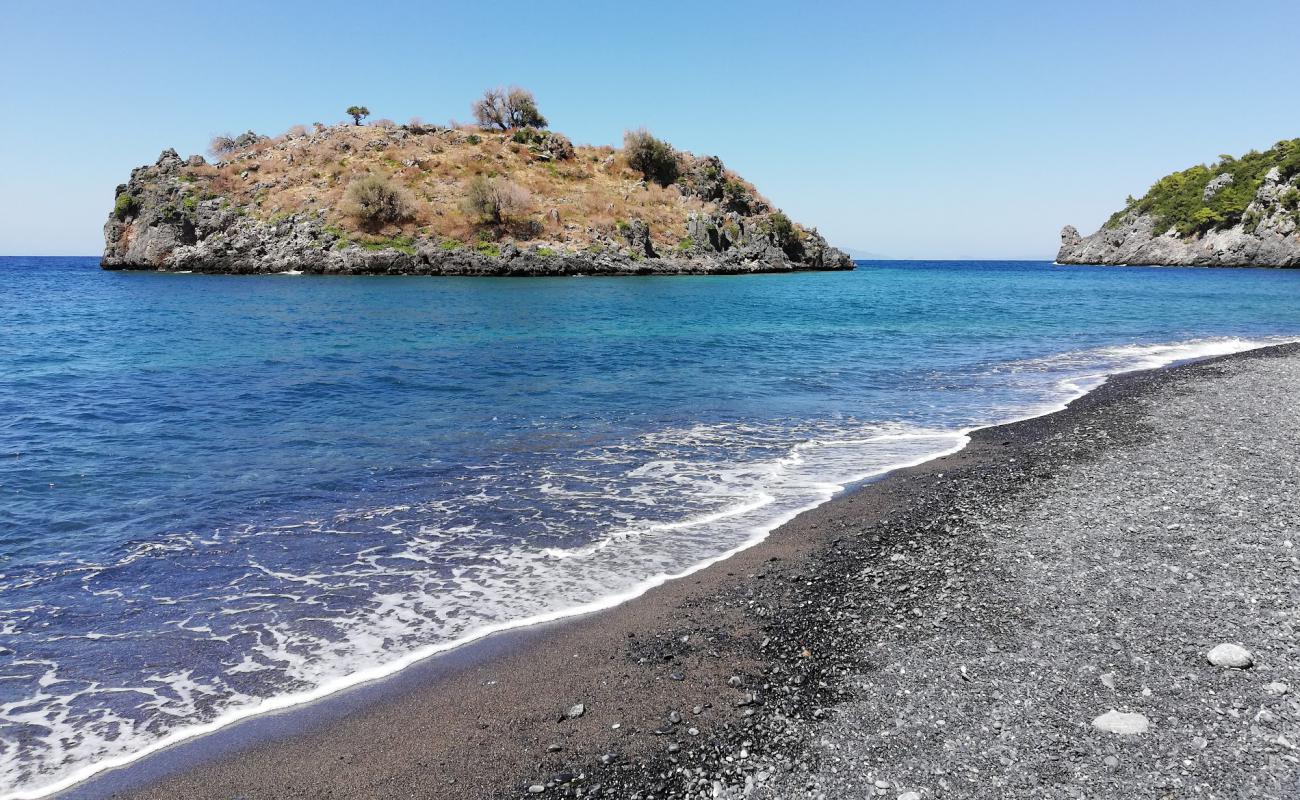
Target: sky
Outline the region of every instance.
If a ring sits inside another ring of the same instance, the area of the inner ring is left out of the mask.
[[[1054,256],[1065,223],[1089,233],[1125,201],[1168,172],[1300,136],[1299,2],[1084,2],[684,2],[336,2],[332,0],[257,2],[79,2],[4,0],[0,4],[0,99],[9,116],[0,130],[0,255],[98,255],[116,184],[170,146],[184,155],[204,152],[212,135],[252,130],[275,135],[298,123],[343,121],[346,106],[364,103],[378,119],[469,120],[471,101],[491,85],[518,84],[531,89],[552,126],[579,143],[619,143],[625,130],[645,126],[680,149],[719,156],[798,222],[815,226],[834,244],[893,258],[1046,259]]]

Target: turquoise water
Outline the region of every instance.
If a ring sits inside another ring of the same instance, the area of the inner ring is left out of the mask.
[[[872,262],[851,273],[721,277],[527,279],[238,277],[100,272],[92,259],[8,259],[0,267],[0,797],[32,796],[201,729],[357,682],[493,629],[613,603],[759,539],[774,525],[873,474],[959,448],[967,429],[1049,410],[1114,372],[1300,335],[1300,271],[1059,268],[1044,263]]]

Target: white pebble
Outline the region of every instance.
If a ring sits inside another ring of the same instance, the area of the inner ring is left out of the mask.
[[[1130,735],[1146,733],[1149,727],[1149,721],[1144,715],[1137,713],[1129,713],[1112,710],[1099,716],[1092,721],[1092,725],[1100,730],[1121,735]]]
[[[1252,654],[1242,646],[1230,643],[1221,643],[1207,653],[1207,659],[1209,663],[1218,667],[1244,669],[1250,667],[1253,663]]]

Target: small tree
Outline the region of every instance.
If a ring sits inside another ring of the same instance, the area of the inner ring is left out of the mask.
[[[220,158],[236,149],[235,142],[233,138],[227,135],[217,135],[211,139],[208,150],[209,154],[216,158]]]
[[[344,213],[355,218],[363,227],[378,228],[385,224],[405,222],[415,215],[415,200],[408,190],[380,175],[371,174],[354,180],[347,188],[341,208]]]
[[[679,176],[680,168],[677,154],[670,144],[653,136],[644,129],[626,132],[624,141],[625,152],[629,166],[641,172],[646,178],[666,187],[675,182]]]
[[[267,137],[250,130],[233,137],[226,135],[219,135],[212,138],[209,145],[209,153],[213,156],[219,158],[267,140]]]
[[[533,94],[527,90],[519,87],[499,88],[486,90],[482,98],[474,103],[472,107],[473,114],[480,127],[507,130],[524,127],[543,128],[548,127],[548,122],[539,111]]]
[[[368,117],[370,113],[367,107],[354,105],[347,108],[346,113],[354,119],[354,125],[360,126],[362,118]]]
[[[532,196],[526,189],[511,181],[502,179],[492,179],[479,176],[471,181],[467,188],[464,208],[466,212],[483,220],[495,224],[501,224],[510,218],[527,211],[532,206]]]

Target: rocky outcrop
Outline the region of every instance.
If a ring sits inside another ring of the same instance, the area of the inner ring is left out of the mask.
[[[1276,167],[1266,174],[1240,222],[1232,226],[1184,236],[1175,228],[1157,231],[1154,216],[1134,210],[1119,216],[1091,236],[1081,236],[1073,226],[1066,226],[1061,233],[1061,245],[1056,261],[1063,264],[1193,266],[1222,267],[1300,267],[1300,211],[1296,208],[1300,195],[1300,174],[1286,181]],[[1208,202],[1234,182],[1231,175],[1221,174],[1210,180],[1201,195]]]
[[[101,263],[104,268],[246,274],[271,273],[469,275],[565,275],[724,274],[853,269],[853,262],[812,229],[795,229],[792,237],[781,238],[791,223],[764,205],[742,215],[720,202],[717,215],[692,216],[685,228],[673,236],[682,243],[671,250],[655,246],[649,226],[638,217],[619,225],[616,231],[589,231],[589,243],[580,249],[564,249],[510,240],[469,244],[419,236],[395,237],[389,246],[351,236],[331,221],[331,209],[323,208],[263,217],[221,194],[195,191],[191,167],[203,164],[184,160],[173,150],[167,150],[152,165],[133,169],[130,180],[117,188],[115,208],[105,226],[105,251]],[[573,147],[563,136],[546,132],[527,142],[540,160],[572,158]],[[721,180],[721,162],[701,161],[698,188],[722,201],[729,190]],[[257,162],[236,164],[242,181],[258,182]],[[546,219],[559,224],[561,213],[552,209]]]

